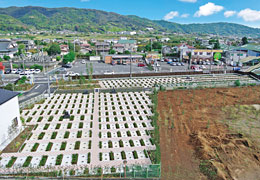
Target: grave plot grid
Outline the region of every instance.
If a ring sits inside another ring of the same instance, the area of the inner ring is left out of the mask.
[[[43,104],[35,104],[33,108],[29,110],[23,110],[21,116],[25,118],[26,125],[34,125],[32,132],[28,137],[17,153],[2,153],[0,163],[0,173],[17,172],[17,168],[21,170],[32,168],[44,170],[52,167],[57,170],[67,168],[76,169],[76,174],[81,172],[80,168],[100,167],[105,168],[116,168],[118,173],[122,171],[121,167],[125,159],[129,165],[150,165],[151,163],[146,151],[153,150],[156,148],[152,141],[148,131],[154,130],[149,117],[153,115],[150,108],[151,102],[147,92],[127,92],[114,94],[107,93],[74,94],[57,94],[50,98],[47,98]],[[64,118],[65,110],[69,113],[70,117]]]
[[[161,77],[141,78],[124,79],[106,80],[99,81],[101,87],[105,89],[118,88],[125,88],[136,87],[149,88],[153,87],[157,84],[158,85],[171,85],[185,83],[189,83],[208,82],[212,82],[233,81],[238,80],[243,81],[247,81],[250,83],[255,83],[256,81],[248,76],[243,76],[235,74],[219,74],[217,75],[202,75],[182,76],[175,76]]]

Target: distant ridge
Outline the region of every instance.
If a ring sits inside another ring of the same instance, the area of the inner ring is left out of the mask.
[[[86,9],[70,8],[66,7],[62,8],[50,8],[29,6],[23,7],[16,7],[12,6],[7,8],[0,8],[0,31],[5,32],[23,31],[28,29],[47,30],[69,30],[83,32],[99,32],[101,33],[109,31],[113,32],[124,31],[129,31],[146,30],[146,28],[154,28],[155,31],[172,33],[173,32],[185,33],[208,34],[231,35],[260,37],[260,29],[248,27],[243,25],[231,23],[222,23],[224,22],[217,23],[195,24],[181,24],[160,20],[151,20],[132,15],[125,16],[116,13],[90,9]]]

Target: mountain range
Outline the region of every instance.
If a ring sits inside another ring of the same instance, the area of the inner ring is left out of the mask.
[[[90,9],[86,9],[70,8],[66,7],[62,8],[51,8],[27,6],[25,7],[16,7],[12,6],[7,8],[0,8],[0,32],[12,32],[30,30],[70,30],[82,32],[99,32],[101,33],[109,31],[113,32],[124,31],[129,31],[146,30],[146,28],[152,28],[158,32],[167,32],[171,33],[174,32],[185,33],[208,34],[249,36],[260,37],[260,29],[248,27],[243,25],[231,23],[222,23],[224,22],[217,23],[195,24],[181,24],[160,20],[151,20],[132,15],[121,15],[116,13]]]

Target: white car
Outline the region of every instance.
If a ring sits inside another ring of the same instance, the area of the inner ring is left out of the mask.
[[[30,73],[33,74],[35,73],[35,69],[30,69]]]
[[[17,69],[12,69],[11,73],[14,74],[17,72]]]
[[[111,75],[115,74],[114,71],[106,71],[105,70],[104,75]]]
[[[31,71],[27,69],[23,72],[26,74],[31,74]]]
[[[35,69],[35,73],[38,74],[42,71],[39,69]]]
[[[86,61],[84,60],[81,61],[82,64],[86,64]]]

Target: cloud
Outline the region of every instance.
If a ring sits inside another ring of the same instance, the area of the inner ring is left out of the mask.
[[[179,17],[184,18],[190,17],[189,16],[189,14],[183,14]]]
[[[238,12],[235,11],[226,11],[225,10],[224,15],[226,18],[233,16]]]
[[[174,17],[178,17],[179,16],[179,12],[177,11],[173,11],[169,12],[169,13],[165,15],[163,19],[167,21],[173,19]]]
[[[216,5],[213,3],[210,2],[202,6],[200,6],[199,11],[198,11],[193,15],[196,17],[204,16],[208,16],[219,12],[223,10],[225,8],[222,6]]]
[[[250,22],[259,21],[260,21],[260,11],[258,11],[247,8],[247,9],[242,10],[238,13],[238,17],[240,17],[244,19],[244,21]]]
[[[180,0],[178,1],[185,2],[194,3],[198,1],[196,0]]]

